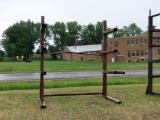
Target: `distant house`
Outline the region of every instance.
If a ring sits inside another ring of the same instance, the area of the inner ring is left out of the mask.
[[[97,55],[100,53],[101,49],[101,44],[97,44],[93,45],[89,45],[75,46],[66,46],[64,49],[63,54],[62,52],[63,60],[70,61],[101,61],[101,56]]]

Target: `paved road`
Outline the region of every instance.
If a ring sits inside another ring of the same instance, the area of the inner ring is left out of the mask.
[[[45,79],[56,78],[74,78],[89,77],[102,77],[102,72],[100,71],[88,71],[84,72],[54,72],[50,73],[52,72],[46,73],[48,74],[44,76]],[[3,80],[31,80],[38,79],[40,78],[40,74],[38,73],[18,73],[14,74],[0,74],[0,78],[1,82]],[[148,71],[146,70],[127,70],[125,71],[124,69],[125,73],[126,74],[108,74],[108,76],[136,76],[147,75],[148,73]],[[158,75],[159,73],[160,75],[160,70],[154,70],[154,74]]]

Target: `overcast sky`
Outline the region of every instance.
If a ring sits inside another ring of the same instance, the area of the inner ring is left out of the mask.
[[[29,19],[35,22],[40,22],[41,16],[45,16],[45,22],[49,24],[53,24],[58,21],[61,22],[77,21],[78,23],[82,25],[86,25],[90,23],[94,24],[98,21],[100,21],[107,20],[108,24],[109,27],[112,28],[117,26],[120,28],[124,26],[127,26],[132,23],[136,23],[143,31],[147,30],[148,22],[149,9],[153,10],[152,11],[152,15],[155,14],[160,13],[160,0],[0,0],[0,35],[2,35],[2,32],[6,30],[8,27],[21,20],[26,21]],[[160,28],[160,16],[155,18],[154,22],[156,26]]]

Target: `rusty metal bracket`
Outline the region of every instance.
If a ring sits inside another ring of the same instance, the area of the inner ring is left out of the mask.
[[[44,32],[45,28],[46,30],[47,24],[42,23],[40,28],[41,32]]]

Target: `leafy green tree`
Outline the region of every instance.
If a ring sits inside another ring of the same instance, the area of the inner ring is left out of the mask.
[[[50,45],[49,40],[51,40],[53,36],[51,28],[52,28],[52,25],[51,27],[48,23],[46,29],[45,27],[44,36],[44,45],[46,48]],[[39,35],[39,39],[37,39],[35,44],[38,45],[40,45],[41,41],[40,42],[40,37]],[[42,25],[40,23],[36,23],[40,26]]]
[[[91,24],[91,23],[86,26],[84,26],[82,27],[81,36],[82,43],[83,45],[96,44],[100,44],[102,39],[102,29],[103,25],[102,22],[97,22],[96,25]]]
[[[0,50],[0,61],[2,61],[5,55],[4,51],[2,50]]]
[[[35,23],[29,20],[27,22],[23,21],[18,22],[14,24],[8,28],[3,32],[3,35],[2,44],[8,56],[12,57],[19,56],[25,56],[26,59],[30,57],[28,56],[33,54],[34,46],[34,45],[39,38],[40,36],[40,24],[38,23],[35,24]]]
[[[90,23],[91,24],[86,25],[88,26],[83,26],[81,34],[82,43],[85,45],[94,44],[96,44],[96,33],[95,26],[94,25]]]
[[[39,47],[36,51],[36,54],[40,54],[41,52],[40,48]]]
[[[57,46],[49,45],[48,49],[51,54],[50,54],[53,59],[57,59],[57,54],[54,52],[58,52],[59,50]]]
[[[135,36],[141,33],[142,32],[143,32],[141,28],[139,27],[134,23],[133,23],[128,26],[123,26],[123,28],[119,29],[118,30],[118,31],[113,33],[113,36],[114,38],[119,37],[131,36]]]
[[[113,33],[113,38],[124,37],[125,35],[124,29],[117,29],[119,30]]]
[[[96,39],[95,40],[95,44],[100,44],[102,39],[103,39],[102,33],[103,23],[104,22],[97,22],[95,26],[96,34],[95,32]]]
[[[81,45],[87,45],[91,43],[90,39],[89,39],[87,26],[83,25],[82,30],[80,35],[81,41]]]
[[[94,25],[90,23],[90,25],[89,23],[87,27],[88,33],[89,41],[91,41],[91,44],[96,44],[96,33],[95,26]],[[90,44],[90,43],[89,42],[89,44]]]
[[[141,33],[142,32],[143,32],[141,28],[139,27],[134,23],[130,24],[126,29],[127,29],[127,33],[129,33],[126,35],[131,36],[135,36]]]
[[[66,28],[68,32],[67,32],[65,37],[66,45],[63,46],[71,46],[75,45],[79,38],[81,29],[82,28],[81,25],[80,25],[75,21],[71,22],[67,22],[66,27]]]
[[[58,51],[64,50],[62,49],[66,46],[71,46],[75,45],[77,40],[79,39],[80,35],[79,35],[81,31],[81,25],[80,25],[75,21],[71,22],[67,22],[66,24],[62,22],[57,22],[53,25],[50,28],[51,33],[53,34],[53,38],[54,44],[57,50],[58,47]]]
[[[57,50],[60,51],[62,50],[64,45],[66,45],[65,37],[66,35],[66,27],[65,23],[61,22],[56,22],[55,24],[50,27],[50,30],[53,35],[53,38],[55,46],[59,49]]]

